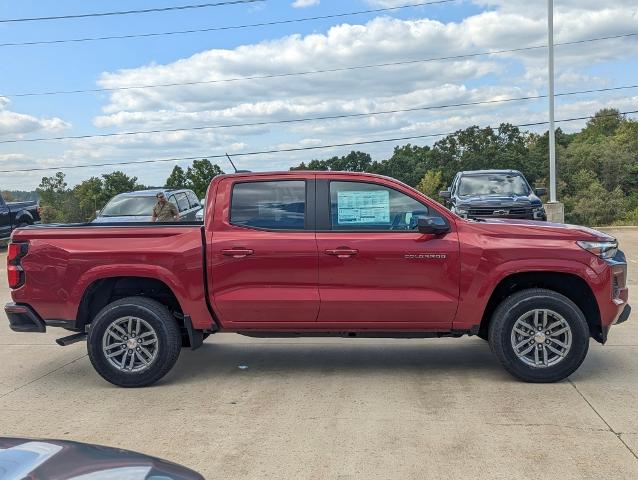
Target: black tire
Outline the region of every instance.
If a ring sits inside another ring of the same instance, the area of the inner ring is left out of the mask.
[[[179,356],[181,348],[181,338],[179,326],[166,307],[157,301],[142,297],[128,297],[113,302],[105,306],[97,315],[91,324],[87,340],[88,355],[95,370],[106,380],[115,385],[123,387],[142,387],[150,385],[156,382],[169,372],[176,362]],[[144,370],[138,372],[118,370],[107,358],[103,348],[103,339],[108,328],[121,318],[130,316],[136,317],[148,323],[155,333],[157,340],[157,352],[155,357]]]
[[[554,291],[537,288],[520,291],[506,298],[497,308],[492,317],[489,327],[489,340],[490,348],[504,368],[514,376],[526,382],[539,383],[549,383],[563,380],[577,370],[584,360],[588,351],[590,334],[587,322],[584,315],[577,305],[568,298]],[[527,364],[516,355],[512,341],[512,331],[517,320],[527,313],[536,309],[548,309],[562,316],[571,330],[571,347],[558,363],[543,367],[532,366]]]

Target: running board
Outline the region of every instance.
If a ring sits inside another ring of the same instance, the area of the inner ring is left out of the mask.
[[[81,341],[86,339],[87,335],[88,334],[81,332],[83,333],[79,333],[64,337],[56,339],[56,343],[61,346],[67,346]]]

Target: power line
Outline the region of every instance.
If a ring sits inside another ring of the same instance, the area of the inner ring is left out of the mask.
[[[440,133],[419,135],[362,141],[316,146],[296,147],[248,152],[233,153],[233,157],[295,152],[365,145],[412,140],[428,138],[441,137],[455,134],[456,132]],[[39,171],[54,170],[61,170],[96,167],[114,166],[168,162],[186,161],[204,158],[211,159],[226,158],[226,154],[206,155],[201,155],[193,157],[183,157],[160,159],[143,160],[123,162],[113,162],[94,164],[75,165],[55,167],[39,167],[23,169],[5,170],[0,170],[0,173],[13,173]],[[562,123],[592,119],[597,117],[591,116],[583,116],[557,120],[554,123]],[[550,122],[543,121],[512,125],[517,128],[546,125]],[[619,112],[620,115],[637,114],[638,110],[631,111]],[[603,117],[614,116],[617,114],[610,114],[606,115],[598,115],[598,117]]]
[[[230,5],[255,3],[264,1],[266,0],[228,0],[222,2],[175,6],[135,10],[119,11],[101,12],[82,14],[24,18],[0,19],[0,23],[15,23],[22,22],[43,21],[86,18],[93,17],[115,16],[136,14],[157,13],[171,11],[197,9]]]
[[[399,6],[333,14],[299,18],[293,19],[286,19],[248,24],[233,25],[207,28],[172,31],[142,33],[138,34],[115,35],[96,37],[88,37],[69,39],[60,39],[37,41],[6,43],[0,43],[0,47],[45,45],[50,44],[57,44],[126,39],[188,34],[262,27],[321,20],[378,13],[393,11],[410,8],[448,3],[454,2],[459,0],[439,0],[435,1],[408,4]]]
[[[312,117],[240,123],[164,129],[134,131],[86,135],[66,136],[24,139],[1,140],[0,144],[17,143],[27,143],[48,141],[75,140],[110,137],[131,136],[145,134],[168,133],[247,127],[299,123],[316,121],[333,120],[412,112],[460,107],[484,105],[533,100],[547,98],[547,94],[509,98],[448,104],[369,112],[320,116]],[[569,96],[583,94],[624,90],[638,88],[638,85],[630,85],[559,93],[554,96]]]
[[[200,85],[255,80],[311,75],[377,68],[442,61],[463,59],[502,54],[522,52],[547,48],[547,44],[516,48],[439,57],[372,64],[305,71],[241,77],[201,81],[168,83],[163,84],[141,85],[105,88],[35,92],[26,92],[0,95],[6,97],[19,97],[42,96],[69,94],[96,93],[128,90]],[[638,32],[558,43],[554,46],[565,46],[638,36]]]

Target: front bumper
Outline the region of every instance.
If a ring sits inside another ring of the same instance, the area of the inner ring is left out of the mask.
[[[4,309],[7,316],[8,317],[11,330],[18,332],[27,332],[46,333],[46,326],[44,322],[30,306],[13,303],[6,304]]]

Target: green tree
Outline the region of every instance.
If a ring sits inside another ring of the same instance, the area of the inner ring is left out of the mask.
[[[186,172],[187,186],[193,190],[199,198],[203,198],[210,183],[214,177],[224,173],[217,164],[212,164],[208,159],[194,160],[192,166],[188,168]]]
[[[334,171],[364,172],[368,171],[372,165],[372,161],[371,156],[367,153],[359,151],[351,151],[350,153],[344,156],[335,156],[326,160],[312,160],[307,165],[303,162],[297,166],[290,169],[293,170],[306,170],[325,171],[329,170]]]
[[[432,149],[428,146],[418,146],[409,144],[401,147],[395,147],[393,154],[389,159],[373,163],[369,171],[375,173],[392,177],[397,179],[411,186],[416,186],[428,170],[438,168],[432,155]]]
[[[607,109],[602,109],[595,113],[594,117],[588,121],[585,129],[580,132],[579,136],[585,140],[594,140],[601,137],[604,137],[613,135],[621,125],[624,120],[618,109],[606,108]]]
[[[115,171],[111,173],[102,175],[103,183],[103,193],[106,198],[109,199],[118,194],[142,189],[144,187],[137,183],[137,177],[131,177],[120,171]]]
[[[606,190],[593,172],[588,170],[581,170],[572,178],[574,194],[565,197],[566,215],[566,220],[571,223],[593,226],[601,226],[613,224],[621,216],[625,214],[628,204],[627,199],[619,186],[610,191]]]
[[[45,223],[63,223],[67,221],[67,213],[66,208],[68,204],[70,195],[70,191],[67,187],[64,173],[60,172],[56,172],[55,176],[47,177],[43,177],[40,184],[36,190],[40,198],[40,204],[42,208],[42,221]]]
[[[442,178],[442,171],[436,171],[431,170],[426,173],[415,188],[426,195],[435,201],[439,201],[439,196],[438,194],[445,185]]]
[[[77,202],[83,221],[91,220],[95,215],[95,211],[100,210],[105,205],[108,200],[104,191],[104,182],[98,177],[92,177],[76,185],[73,189],[72,194]]]
[[[165,183],[165,188],[182,188],[186,187],[187,183],[187,179],[184,170],[179,166],[175,166],[167,179]]]

